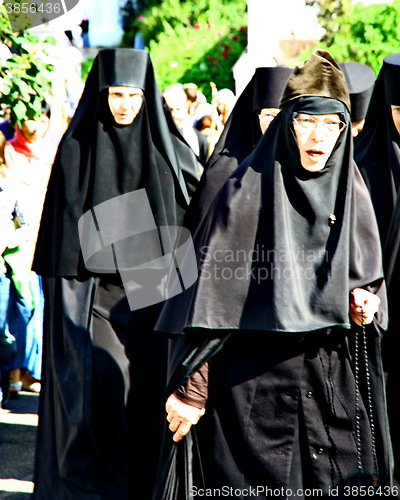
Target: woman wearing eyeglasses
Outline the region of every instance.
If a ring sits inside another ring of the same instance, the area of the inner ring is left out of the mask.
[[[323,496],[358,497],[360,484],[373,495],[375,484],[391,489],[391,454],[388,432],[379,340],[386,327],[386,302],[378,231],[368,191],[353,160],[349,97],[343,72],[327,51],[318,50],[292,73],[281,102],[281,110],[253,152],[226,181],[194,237],[199,260],[199,277],[194,287],[166,303],[156,329],[176,335],[169,396],[166,407],[173,461],[163,471],[170,480],[179,469],[180,452],[186,448],[189,458],[198,441],[198,458],[187,469],[186,485],[193,481],[192,492],[212,491],[228,498],[299,498]],[[202,463],[201,475],[195,466]]]

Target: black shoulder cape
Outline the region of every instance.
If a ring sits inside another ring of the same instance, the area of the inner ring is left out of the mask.
[[[199,276],[195,285],[183,295],[169,301],[164,308],[158,324],[159,329],[171,333],[180,334],[188,328],[221,329],[245,329],[275,331],[306,331],[333,326],[349,328],[348,304],[350,290],[359,287],[382,283],[381,253],[375,217],[368,192],[352,157],[352,143],[348,112],[343,108],[342,115],[348,124],[324,169],[316,173],[308,172],[301,167],[291,122],[297,101],[287,106],[274,120],[254,151],[236,170],[225,183],[194,236],[195,246],[198,253]],[[297,269],[297,275],[291,273],[291,269]],[[329,222],[334,215],[334,224]]]
[[[144,188],[149,199],[157,226],[179,225],[189,199],[183,172],[184,164],[196,161],[188,146],[181,142],[178,149],[175,136],[171,135],[162,106],[161,94],[156,83],[152,64],[148,52],[130,49],[106,49],[99,52],[88,77],[83,94],[73,118],[60,143],[52,170],[45,202],[33,268],[41,276],[78,276],[87,274],[81,255],[78,231],[78,221],[85,212],[97,205],[120,195]],[[113,119],[107,105],[107,87],[119,85],[137,86],[144,91],[143,105],[139,114],[130,126],[118,126]]]

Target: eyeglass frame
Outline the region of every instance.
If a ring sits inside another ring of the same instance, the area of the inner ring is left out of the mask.
[[[261,108],[257,115],[259,119],[265,121],[272,122],[275,117],[279,114],[280,110],[278,108],[275,114],[271,113],[270,112],[264,115],[261,114],[264,109],[273,109],[271,108]]]
[[[340,119],[338,123],[335,122],[330,125],[337,125],[341,125],[341,129],[333,131],[328,129],[327,127],[329,124],[322,120],[318,120],[313,117],[315,115],[308,115],[311,119],[299,119],[294,114],[292,119],[292,123],[298,125],[300,132],[304,129],[304,133],[308,132],[310,133],[315,130],[318,126],[322,124],[325,134],[329,137],[333,137],[334,135],[339,134],[347,127],[347,124]],[[308,128],[301,124],[299,120],[305,120],[310,122],[314,122],[313,127]],[[306,112],[302,114],[307,114]],[[295,114],[298,115],[298,113]]]

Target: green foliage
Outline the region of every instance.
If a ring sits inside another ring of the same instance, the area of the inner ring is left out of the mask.
[[[47,49],[48,44],[55,44],[54,39],[49,37],[39,42],[39,38],[27,32],[14,33],[11,28],[4,5],[0,5],[0,26],[1,42],[6,44],[12,51],[10,58],[0,60],[0,102],[11,109],[11,115],[10,120],[12,125],[17,124],[21,125],[24,120],[31,119],[37,119],[41,113],[41,103],[49,91],[51,83],[50,74],[54,69],[51,58]]]
[[[369,65],[377,75],[385,56],[391,53],[399,52],[400,26],[400,0],[395,0],[391,3],[366,5],[359,3],[352,5],[348,4],[336,17],[330,19],[329,23],[330,31],[319,43],[319,47],[327,49],[337,61],[355,61]]]
[[[155,69],[158,85],[163,88],[172,83],[196,83],[208,99],[211,95],[210,81],[214,82],[218,88],[229,88],[234,91],[232,67],[246,48],[247,42],[247,25],[246,0],[232,2],[228,0],[197,0],[197,2],[174,0],[163,0],[160,5],[153,6],[138,17],[135,28],[142,34],[147,48],[150,52]]]
[[[83,82],[85,82],[90,71],[94,61],[94,57],[88,57],[82,61],[81,68],[81,78]]]
[[[325,33],[321,39],[322,42],[329,46],[333,44],[335,36],[339,30],[346,29],[349,21],[350,20],[352,0],[306,0],[306,5],[311,5],[318,8],[319,14],[319,24],[325,31]]]

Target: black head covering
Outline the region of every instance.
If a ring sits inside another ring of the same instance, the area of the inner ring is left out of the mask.
[[[364,64],[356,62],[344,62],[339,64],[345,76],[350,96],[351,106],[351,115],[352,121],[359,121],[364,119],[368,108],[368,106],[375,82],[375,75],[372,69],[368,66]]]
[[[394,214],[400,181],[400,136],[394,125],[390,107],[391,101],[396,101],[400,96],[399,78],[400,74],[400,52],[385,57],[380,71],[376,80],[366,117],[364,127],[355,146],[355,160],[360,169],[369,189],[377,218],[383,248],[392,248],[392,243],[388,241],[389,227]],[[385,268],[389,264],[385,256]]]
[[[252,151],[262,135],[258,115],[261,109],[265,107],[279,107],[280,98],[293,69],[285,66],[257,67],[252,78],[238,98],[221,135],[207,164],[198,188],[192,200],[188,211],[185,217],[185,226],[193,230],[198,224],[204,214],[207,210],[221,186],[237,167],[244,158]]]
[[[80,249],[78,230],[78,221],[83,214],[97,205],[124,194],[145,188],[157,226],[173,226],[180,223],[188,202],[187,189],[183,178],[178,149],[174,147],[162,106],[161,94],[157,86],[149,54],[144,51],[129,49],[106,49],[99,51],[88,76],[82,96],[74,116],[60,143],[50,179],[44,207],[34,263],[36,273],[46,276],[78,276],[85,272]],[[127,126],[117,125],[108,106],[108,90],[109,86],[129,86],[140,87],[144,93],[143,104],[133,123]],[[114,214],[116,224],[123,224],[122,214]]]
[[[254,78],[253,111],[259,111],[263,108],[279,108],[282,93],[293,70],[285,66],[275,66],[273,67],[262,67],[256,68]]]
[[[177,334],[191,328],[218,330],[243,329],[277,331],[305,331],[334,326],[349,328],[349,292],[356,287],[382,284],[381,255],[377,227],[368,191],[354,163],[349,111],[344,102],[349,102],[346,82],[340,68],[325,54],[320,54],[304,64],[300,75],[295,71],[290,79],[285,93],[284,106],[256,147],[224,184],[198,229],[194,238],[199,260],[199,280],[187,294],[167,302],[159,320],[158,329]],[[338,139],[333,151],[324,168],[318,172],[309,172],[302,167],[292,123],[294,113],[299,111],[315,114],[339,113],[347,126]],[[322,72],[342,74],[332,87],[317,76]]]
[[[399,86],[400,72],[400,53],[394,53],[385,57],[383,61],[383,66],[385,85],[385,92],[386,102],[389,104],[400,105],[400,90]]]
[[[282,98],[282,106],[292,100],[302,96],[317,96],[334,98],[344,103],[344,104],[350,112],[350,99],[344,75],[340,67],[328,51],[318,48],[306,62],[296,67],[289,81]]]

